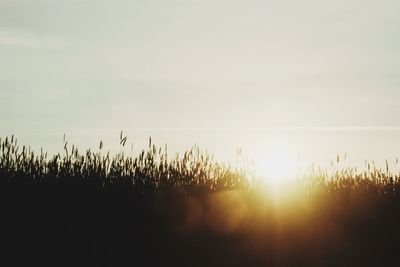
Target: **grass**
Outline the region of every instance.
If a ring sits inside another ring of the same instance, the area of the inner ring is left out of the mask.
[[[246,171],[231,168],[214,160],[212,156],[201,151],[199,147],[194,147],[187,151],[181,156],[177,154],[169,160],[167,145],[163,149],[151,144],[151,137],[149,141],[148,150],[142,150],[138,157],[127,156],[123,152],[110,157],[109,153],[103,154],[102,150],[103,144],[101,140],[98,153],[88,150],[81,154],[76,146],[68,147],[68,141],[64,141],[64,155],[57,154],[49,158],[47,153],[41,151],[38,156],[28,147],[22,145],[22,150],[18,145],[18,141],[13,137],[0,140],[0,169],[2,178],[8,183],[45,184],[51,183],[56,184],[72,183],[81,184],[88,184],[103,187],[118,185],[130,188],[142,189],[150,192],[154,192],[161,188],[172,186],[182,186],[189,190],[210,191],[249,187],[250,183],[246,178]],[[121,135],[121,146],[125,146],[126,138]]]
[[[194,147],[183,153],[170,156],[167,147],[156,147],[149,138],[149,146],[135,157],[120,153],[112,156],[103,150],[104,143],[100,142],[98,151],[87,150],[82,153],[64,139],[64,153],[51,156],[43,151],[36,155],[29,147],[19,145],[17,139],[13,137],[0,140],[0,200],[2,215],[2,243],[7,249],[3,252],[16,267],[35,264],[54,266],[117,266],[136,265],[159,266],[372,266],[392,264],[396,259],[400,237],[400,185],[399,174],[391,173],[388,164],[382,170],[367,162],[363,172],[352,168],[339,169],[335,166],[340,162],[339,156],[329,170],[315,167],[300,175],[295,182],[296,193],[278,201],[271,196],[262,179],[256,177],[250,169],[221,164],[198,147]],[[120,134],[120,145],[125,147],[127,138]]]
[[[58,154],[50,157],[41,149],[40,154],[36,155],[28,146],[19,147],[17,139],[13,136],[0,139],[0,175],[3,183],[42,184],[83,184],[101,187],[120,186],[156,193],[160,189],[173,186],[182,186],[189,192],[211,192],[225,190],[248,190],[255,189],[263,182],[262,178],[254,176],[254,170],[245,167],[237,168],[228,165],[218,163],[213,157],[196,146],[186,151],[182,155],[176,154],[171,158],[169,157],[167,145],[163,148],[152,145],[150,137],[148,149],[140,152],[138,157],[127,155],[123,152],[111,156],[109,152],[103,153],[103,142],[100,140],[99,149],[96,153],[90,149],[81,154],[75,145],[69,146],[64,136],[64,155]],[[299,177],[303,187],[310,191],[323,188],[331,192],[339,192],[347,190],[374,190],[377,194],[390,195],[396,195],[400,193],[400,176],[390,172],[387,160],[385,169],[378,169],[374,163],[366,163],[367,169],[360,172],[355,168],[337,169],[332,161],[330,170],[313,166]],[[120,145],[124,147],[128,137],[123,137],[121,132]],[[338,155],[336,163],[341,163]]]

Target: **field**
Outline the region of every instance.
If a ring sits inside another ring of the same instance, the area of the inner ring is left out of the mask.
[[[149,146],[137,158],[122,153],[112,156],[104,150],[101,141],[98,150],[81,152],[64,140],[64,154],[49,156],[43,151],[36,155],[29,147],[19,145],[14,136],[0,140],[0,185],[2,262],[2,266],[239,266],[384,266],[396,263],[400,239],[400,187],[399,174],[391,173],[389,167],[380,170],[368,162],[366,170],[338,169],[333,172],[318,168],[311,169],[280,189],[279,195],[262,179],[254,175],[251,170],[220,163],[196,146],[181,155],[169,155],[167,147],[158,148],[149,139]],[[126,138],[120,135],[120,145],[125,146]]]

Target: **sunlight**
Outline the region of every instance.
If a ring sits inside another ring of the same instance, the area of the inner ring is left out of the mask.
[[[284,186],[287,187],[295,179],[299,169],[299,159],[295,151],[287,144],[283,142],[274,141],[264,146],[260,152],[259,150],[255,165],[256,171],[259,176],[263,178],[267,186],[275,190],[278,190]]]

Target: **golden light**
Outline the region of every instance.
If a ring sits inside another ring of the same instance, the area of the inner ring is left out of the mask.
[[[262,147],[257,154],[255,161],[255,166],[257,175],[262,178],[265,182],[267,186],[275,191],[281,191],[289,187],[296,178],[299,170],[299,159],[296,152],[287,144],[283,142],[274,141]]]

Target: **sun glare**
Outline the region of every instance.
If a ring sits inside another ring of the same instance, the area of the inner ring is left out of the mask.
[[[296,153],[290,146],[285,143],[279,142],[275,142],[265,145],[260,152],[259,152],[255,162],[255,167],[258,175],[263,178],[267,185],[275,189],[282,187],[283,185],[287,185],[295,179],[299,168],[299,161],[298,157]]]

